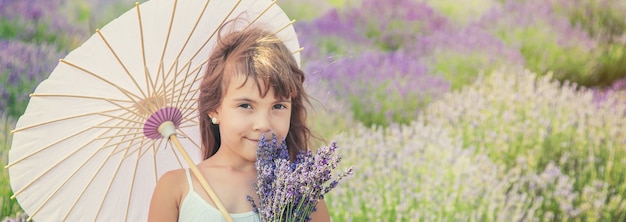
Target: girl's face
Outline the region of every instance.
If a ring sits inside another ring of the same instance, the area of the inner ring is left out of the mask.
[[[271,132],[275,133],[278,139],[286,138],[290,126],[291,110],[291,99],[276,99],[274,90],[271,86],[265,97],[260,94],[259,89],[253,78],[247,78],[243,75],[233,75],[228,86],[222,102],[215,112],[209,113],[209,116],[218,120],[220,132],[221,142],[220,151],[232,152],[245,160],[252,161],[256,161],[256,151],[259,140],[264,133],[267,140],[271,139]],[[265,89],[261,88],[261,92],[265,92]],[[264,84],[259,84],[263,87]]]

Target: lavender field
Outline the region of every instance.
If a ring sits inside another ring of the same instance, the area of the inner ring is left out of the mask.
[[[326,196],[333,221],[626,221],[626,0],[376,0],[279,0],[278,4],[296,21],[294,25],[302,46],[302,67],[308,75],[306,86],[313,99],[310,113],[310,123],[316,133],[329,141],[336,141],[343,159],[340,168],[354,167],[354,175],[347,178]],[[0,153],[5,166],[11,139],[10,131],[28,103],[28,95],[52,71],[58,60],[85,41],[94,31],[135,4],[129,0],[0,0]],[[0,172],[0,220],[17,221],[25,217],[18,203],[8,197],[12,195],[7,170]]]

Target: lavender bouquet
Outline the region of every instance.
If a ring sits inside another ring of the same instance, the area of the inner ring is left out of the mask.
[[[332,180],[332,172],[337,166],[341,159],[339,156],[333,155],[337,147],[335,141],[329,147],[322,147],[314,153],[310,151],[299,153],[293,162],[290,158],[284,139],[279,143],[273,134],[271,143],[266,141],[264,135],[260,140],[257,152],[256,168],[258,173],[257,180],[253,185],[259,200],[258,204],[249,196],[247,197],[254,209],[259,215],[262,221],[310,221],[318,200],[323,199],[324,195],[334,188],[342,178],[352,174],[352,168],[347,169]]]

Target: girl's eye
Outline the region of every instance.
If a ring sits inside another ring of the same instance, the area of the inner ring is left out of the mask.
[[[240,104],[239,107],[242,108],[247,109],[251,109],[252,108],[250,104]]]
[[[286,109],[287,107],[285,105],[281,104],[276,104],[272,107],[275,109]]]

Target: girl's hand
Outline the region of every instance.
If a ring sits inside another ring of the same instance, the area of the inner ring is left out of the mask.
[[[311,214],[311,218],[312,218],[311,222],[330,222],[330,218],[328,210],[324,200],[322,199],[320,199],[317,204],[316,207],[316,211],[315,211]]]

